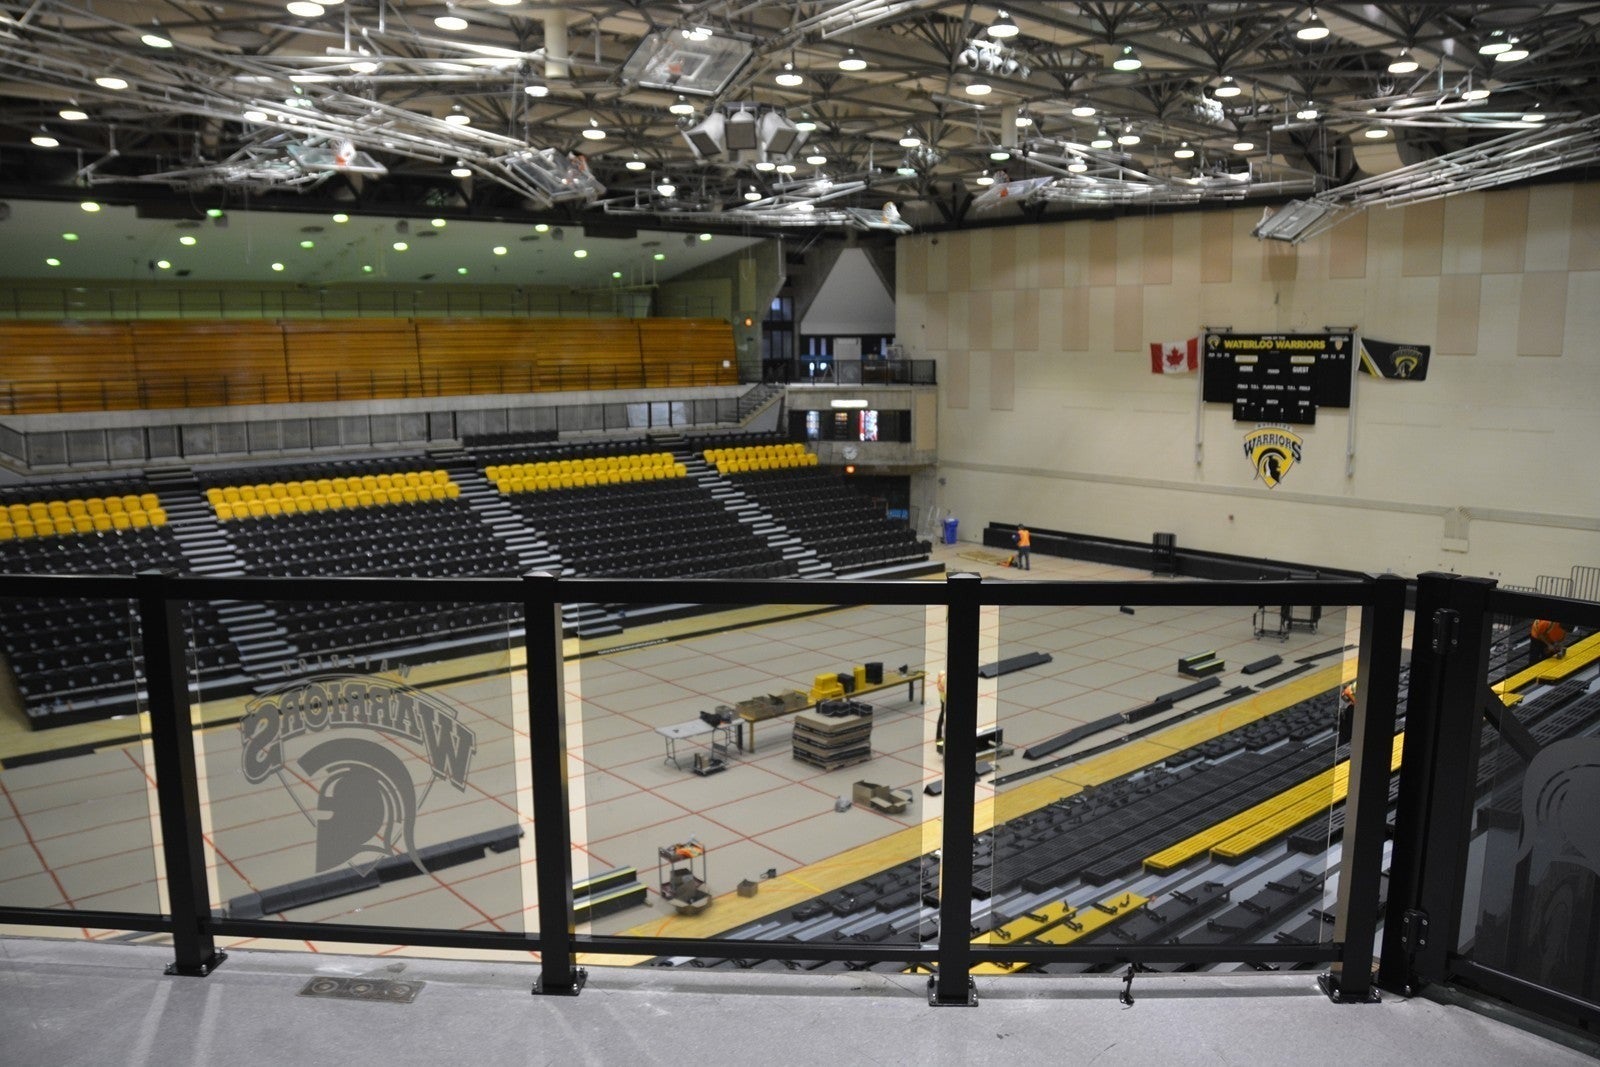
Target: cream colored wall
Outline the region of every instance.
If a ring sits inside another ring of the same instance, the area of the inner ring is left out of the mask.
[[[1176,532],[1181,546],[1410,575],[1430,568],[1489,575],[1518,584],[1600,558],[1600,184],[1565,184],[1460,196],[1405,208],[1371,210],[1298,247],[1251,238],[1260,207],[903,237],[898,247],[897,332],[910,357],[939,360],[941,500],[973,538],[993,519],[1145,541],[1156,530]],[[1426,382],[1389,382],[1358,375],[1351,410],[1322,408],[1315,426],[1294,428],[1305,441],[1303,458],[1274,490],[1257,480],[1240,447],[1250,424],[1234,423],[1227,405],[1198,405],[1199,377],[1151,375],[1147,344],[1197,335],[1206,324],[1262,333],[1353,326],[1369,337],[1435,346]]]

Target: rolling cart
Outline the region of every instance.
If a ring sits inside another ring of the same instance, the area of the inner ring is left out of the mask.
[[[658,848],[658,880],[662,897],[670,902],[678,915],[697,915],[711,905],[713,898],[706,888],[706,859],[704,847],[692,837],[687,841]]]

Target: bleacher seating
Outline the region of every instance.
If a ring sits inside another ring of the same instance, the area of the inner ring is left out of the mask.
[[[687,576],[735,578],[792,576],[795,567],[700,487],[679,475],[625,484],[621,482],[569,487],[556,491],[510,492],[506,498],[526,521],[556,547],[564,562],[578,575],[658,578]]]
[[[484,474],[503,493],[539,492],[680,478],[686,475],[686,465],[677,462],[669,451],[631,454],[488,465]]]
[[[846,478],[811,466],[763,470],[758,467],[729,473],[731,482],[769,512],[838,572],[869,569],[916,560],[925,560],[931,552],[931,543],[919,541],[905,524],[888,520],[881,508],[853,489]]]
[[[376,473],[345,466],[337,469],[314,466],[294,470],[300,478],[281,482],[212,486],[205,491],[247,575],[316,576],[474,577],[515,575],[519,570],[515,557],[498,541],[461,496],[460,487],[444,469],[392,469]],[[318,602],[272,606],[278,628],[268,636],[284,660],[314,659],[334,654],[380,655],[407,650],[461,651],[507,641],[506,611],[501,607],[469,604],[393,603],[381,606]],[[248,469],[212,481],[238,481],[260,472]]]
[[[16,597],[0,604],[0,643],[31,726],[43,727],[137,712],[143,699],[143,678],[137,673],[135,657],[142,645],[139,623],[131,601],[97,599],[63,601]],[[182,569],[184,560],[160,500],[140,478],[110,481],[53,483],[8,487],[0,504],[0,573],[89,574],[129,574],[148,569]],[[209,605],[196,605],[186,612],[191,670],[198,681],[238,672],[239,656]]]
[[[721,474],[735,474],[756,471],[778,470],[801,467],[816,467],[819,461],[815,454],[806,450],[804,445],[796,442],[783,443],[706,449],[703,454],[706,461],[714,465]]]

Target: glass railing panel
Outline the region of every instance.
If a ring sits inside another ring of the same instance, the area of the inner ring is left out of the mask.
[[[943,647],[943,612],[904,606],[761,605],[719,610],[704,604],[568,605],[573,631],[566,668],[575,862],[579,881],[616,876],[627,888],[610,904],[580,913],[586,933],[632,936],[805,941],[825,945],[919,945],[932,936],[937,912],[939,798],[926,790],[942,777],[932,743],[938,704],[934,681]],[[668,965],[798,967],[753,955],[736,963],[687,957],[664,960]]]
[[[450,602],[232,602],[194,606],[199,622],[188,650],[199,732],[202,801],[211,849],[212,906],[228,918],[516,933],[536,929],[531,805],[521,631],[518,605]],[[442,543],[435,550],[443,560],[454,549]]]
[[[973,923],[980,944],[1092,947],[1175,944],[1199,946],[1311,944],[1331,941],[1347,770],[1347,748],[1341,745],[1341,688],[1355,678],[1357,632],[1344,609],[1306,607],[1098,605],[1094,606],[1005,606],[989,610],[981,656]],[[1002,962],[981,965],[977,973],[1018,973],[1038,967]],[[1048,973],[1070,973],[1110,965],[1046,964]]]
[[[1596,916],[1600,914],[1600,852],[1596,813],[1600,765],[1600,636],[1590,627],[1575,624],[1554,606],[1540,620],[1507,611],[1494,615],[1486,682],[1501,704],[1499,726],[1482,719],[1457,950],[1467,959],[1553,991],[1600,1005],[1600,977],[1595,970]]]
[[[136,607],[128,600],[52,596],[0,598],[0,885],[0,906],[161,914],[164,910],[155,840],[154,772],[148,744],[148,721]],[[0,540],[0,573],[34,569],[24,557],[102,549],[86,535],[32,533],[24,540]]]

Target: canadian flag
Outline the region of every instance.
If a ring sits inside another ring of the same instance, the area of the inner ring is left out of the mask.
[[[1185,341],[1157,342],[1150,344],[1151,367],[1152,373],[1188,373],[1198,370],[1199,362],[1199,337],[1191,337]]]

